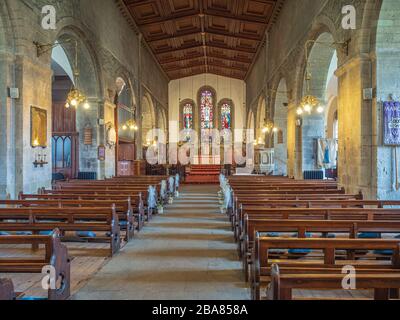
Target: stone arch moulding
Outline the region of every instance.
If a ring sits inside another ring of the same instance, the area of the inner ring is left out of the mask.
[[[201,129],[201,96],[204,91],[209,91],[212,93],[213,97],[213,127],[217,129],[216,122],[218,118],[219,120],[219,114],[217,106],[217,101],[218,101],[217,97],[217,93],[215,89],[213,87],[206,85],[207,86],[203,86],[198,90],[197,97],[197,106],[198,104],[197,111],[197,119],[196,124],[197,122],[197,129],[198,127],[200,131]]]
[[[338,36],[335,26],[331,19],[323,15],[319,15],[315,21],[315,22],[307,36],[303,41],[299,43],[299,51],[297,55],[294,60],[293,60],[298,67],[297,68],[293,67],[293,69],[297,71],[295,75],[295,81],[293,85],[294,91],[293,90],[294,99],[300,101],[303,95],[304,87],[304,81],[306,70],[307,65],[306,61],[309,59],[313,49],[321,35],[326,34],[330,34],[332,37],[334,45],[333,51],[336,50],[338,57],[338,65],[341,65],[341,61],[343,60],[343,56],[341,53],[341,47],[337,44],[339,43]],[[308,57],[306,57],[306,52],[305,47],[308,42]]]
[[[218,104],[217,111],[218,109],[218,114],[219,116],[217,120],[218,122],[218,130],[222,130],[221,115],[221,109],[224,103],[230,105],[231,109],[231,127],[232,133],[235,128],[235,105],[232,99],[224,98]]]
[[[197,131],[198,129],[198,124],[197,126],[198,121],[199,113],[198,107],[194,100],[190,99],[185,99],[181,101],[179,107],[179,126],[180,130],[183,130],[184,126],[183,125],[183,110],[185,105],[190,104],[192,105],[193,110],[193,130]]]
[[[102,99],[103,87],[104,82],[103,79],[101,66],[97,52],[99,52],[94,44],[89,38],[86,34],[90,32],[83,29],[73,24],[64,26],[57,34],[53,42],[63,39],[70,38],[74,39],[78,41],[78,53],[86,50],[89,55],[94,71],[94,78],[96,85],[92,94],[91,98],[96,98],[100,101]],[[70,61],[71,65],[73,65],[74,57],[70,50],[68,49],[66,44],[61,45],[66,53]],[[82,71],[81,75],[80,79],[82,79]],[[81,83],[82,86],[82,80]]]

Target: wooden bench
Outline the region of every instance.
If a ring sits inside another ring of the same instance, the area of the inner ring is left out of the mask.
[[[274,264],[271,268],[271,280],[269,288],[267,290],[267,300],[293,300],[293,289],[321,290],[343,290],[343,283],[344,275],[332,270],[332,274],[322,273],[309,273],[305,274],[291,273],[282,274],[278,265]],[[388,300],[391,298],[398,299],[398,294],[392,292],[400,290],[400,273],[393,273],[390,271],[381,274],[366,272],[358,272],[356,275],[356,290],[363,289],[374,290],[374,300]]]
[[[257,218],[251,219],[247,216],[245,220],[245,229],[238,246],[239,254],[242,259],[246,280],[249,278],[248,270],[251,263],[251,256],[254,245],[254,238],[256,234],[277,233],[277,236],[287,233],[296,234],[291,237],[303,238],[307,238],[307,234],[322,234],[322,237],[328,237],[329,234],[341,234],[345,237],[356,239],[360,233],[375,233],[380,234],[385,233],[387,234],[400,233],[400,221],[368,221],[364,220],[354,221],[328,220],[266,220]],[[348,259],[354,259],[354,252],[348,251]]]
[[[397,273],[400,268],[400,240],[388,240],[376,239],[372,240],[360,239],[325,239],[321,238],[305,239],[268,238],[257,234],[255,241],[252,259],[251,276],[251,286],[252,298],[256,300],[260,299],[260,289],[262,285],[267,285],[270,281],[270,273],[272,264],[279,264],[281,268],[285,267],[291,270],[302,271],[307,273],[312,269],[317,269],[322,273],[324,269],[334,270],[332,269],[341,270],[346,265],[351,265],[357,270],[363,269],[373,273],[386,272],[386,270]],[[322,251],[321,256],[317,258],[297,260],[287,259],[282,259],[276,260],[272,259],[270,250],[279,249],[305,249]],[[374,257],[368,261],[367,258],[352,260],[338,260],[337,250],[345,251],[350,250],[352,251],[359,250],[389,250],[393,253],[384,260],[379,260]]]
[[[400,219],[400,209],[370,208],[272,208],[246,207],[241,212],[235,227],[235,236],[238,241],[244,230],[244,222],[246,213],[250,217],[274,220],[280,219],[285,220],[289,219],[302,220],[364,220],[377,220],[392,221]]]
[[[90,241],[103,242],[105,241],[110,243],[110,256],[112,256],[120,250],[121,243],[121,239],[118,215],[116,213],[114,207],[106,208],[54,208],[50,207],[46,208],[37,207],[33,208],[0,208],[0,230],[12,232],[31,232],[35,234],[55,229],[59,229],[63,235],[66,232],[83,232],[92,231],[105,233],[105,237],[97,237],[94,239],[85,239]]]
[[[67,248],[60,241],[60,233],[58,230],[54,230],[51,236],[40,236],[36,235],[28,236],[0,236],[0,245],[44,245],[45,249],[45,256],[42,258],[25,258],[21,259],[15,258],[0,258],[0,273],[42,273],[43,268],[47,266],[52,266],[55,270],[55,274],[57,278],[56,284],[56,288],[50,288],[48,291],[48,300],[65,300],[69,298],[70,294],[70,261]],[[5,283],[6,294],[9,298],[10,286],[10,282]]]
[[[70,207],[75,207],[79,208],[83,207],[88,208],[94,207],[99,208],[110,208],[114,206],[120,222],[120,229],[126,232],[126,237],[125,239],[128,243],[134,236],[135,226],[140,231],[144,224],[144,210],[143,205],[139,203],[139,207],[134,212],[134,207],[132,206],[130,198],[126,200],[79,200],[61,199],[17,200],[0,200],[0,209],[2,206],[18,208],[22,207],[55,207],[59,208]]]

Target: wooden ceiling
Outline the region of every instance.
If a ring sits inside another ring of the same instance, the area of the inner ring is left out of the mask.
[[[210,73],[244,80],[263,41],[268,26],[274,22],[282,6],[283,0],[123,0],[125,6],[138,27],[147,43],[162,67],[171,80],[204,73]]]

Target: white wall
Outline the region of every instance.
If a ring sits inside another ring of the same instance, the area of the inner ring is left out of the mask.
[[[245,82],[241,80],[235,79],[209,74],[203,74],[171,81],[169,84],[169,104],[170,140],[174,141],[177,136],[176,133],[179,132],[179,119],[180,101],[187,99],[192,99],[197,105],[198,103],[197,98],[199,89],[204,86],[210,86],[215,89],[217,96],[217,100],[215,103],[215,108],[222,99],[232,99],[235,108],[234,113],[234,129],[242,129],[245,127],[246,111],[245,101],[246,93]]]

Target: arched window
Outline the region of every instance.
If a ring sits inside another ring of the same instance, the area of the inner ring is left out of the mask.
[[[213,129],[214,127],[214,98],[213,93],[209,90],[205,90],[201,92],[200,99],[200,117],[201,129]]]
[[[232,129],[232,108],[230,104],[228,103],[223,103],[221,107],[221,128],[224,129]]]
[[[186,103],[183,107],[183,129],[186,130],[193,129],[193,105],[190,103]]]

